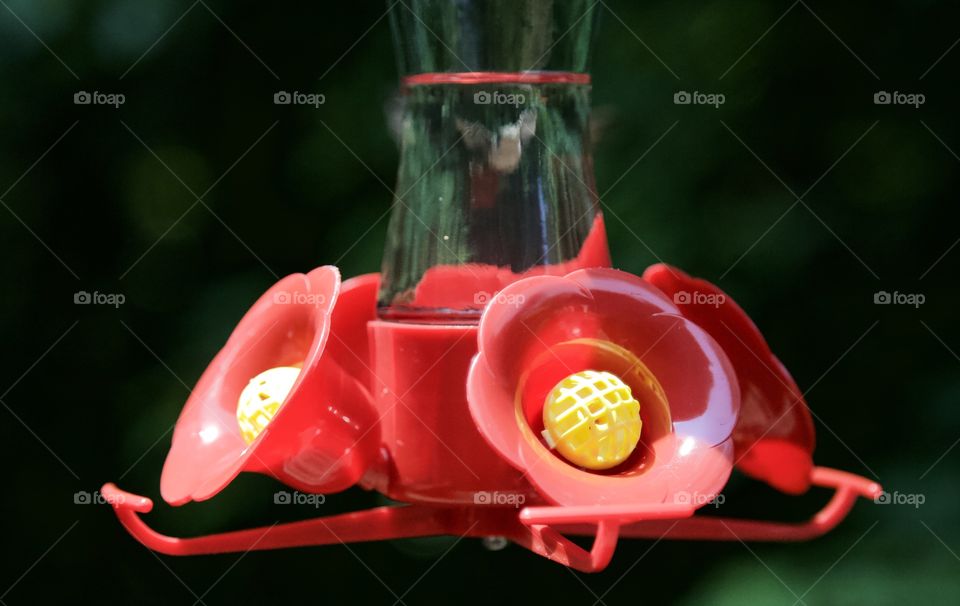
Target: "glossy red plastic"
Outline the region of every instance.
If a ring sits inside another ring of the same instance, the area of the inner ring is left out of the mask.
[[[636,276],[615,270],[598,268],[575,271],[562,278],[546,276],[525,279],[506,286],[486,308],[479,327],[479,351],[467,380],[470,411],[478,429],[495,451],[528,477],[542,495],[557,505],[630,505],[668,502],[682,492],[706,503],[723,488],[733,465],[730,438],[737,416],[739,401],[736,379],[723,351],[705,331],[681,316],[679,310],[661,292]],[[613,372],[629,385],[641,404],[643,427],[640,444],[627,461],[603,473],[578,468],[553,453],[543,440],[541,412],[545,396],[565,376],[588,369]]]
[[[464,380],[477,349],[477,327],[373,321],[369,325],[375,380],[373,391],[382,433],[382,442],[387,462],[374,487],[394,499],[408,502],[473,503],[484,498],[484,493],[508,492],[529,502],[540,499],[524,477],[486,445],[469,413]]]
[[[341,290],[339,271],[327,265],[309,273],[288,276],[269,289],[245,315],[219,354],[215,357],[192,392],[177,423],[172,446],[161,475],[161,495],[173,505],[211,498],[243,470],[268,474],[299,490],[317,492],[342,490],[356,483],[376,458],[379,445],[377,419],[362,377],[351,376],[345,368],[351,368],[349,357],[340,355],[344,367],[326,349],[332,323],[331,316]],[[274,418],[251,445],[243,441],[236,419],[237,397],[250,378],[274,366],[303,366],[300,376]],[[346,288],[348,303],[338,315],[345,330],[334,341],[354,340],[355,324],[361,322],[349,300],[356,295]],[[369,277],[356,285],[369,292]]]
[[[475,309],[479,313],[492,298],[503,288],[521,279],[545,275],[563,276],[580,268],[610,267],[611,263],[603,215],[598,213],[578,255],[562,263],[547,265],[536,265],[521,272],[515,272],[509,267],[485,264],[437,265],[427,270],[417,285],[410,303],[415,307],[458,309]]]
[[[813,468],[811,483],[836,490],[834,496],[820,512],[808,521],[794,524],[714,517],[690,517],[692,506],[648,506],[638,522],[622,525],[614,519],[593,519],[591,511],[582,511],[574,522],[565,516],[551,517],[534,507],[518,510],[511,508],[472,506],[447,506],[420,504],[384,507],[315,519],[193,538],[177,538],[159,533],[147,526],[139,515],[151,512],[153,504],[150,499],[122,491],[112,484],[105,484],[101,493],[113,507],[121,523],[142,544],[160,553],[182,556],[272,549],[442,535],[465,537],[502,536],[542,556],[583,572],[596,572],[606,567],[614,552],[618,537],[660,539],[764,541],[788,541],[809,540],[830,531],[845,517],[859,497],[874,499],[882,493],[879,485],[854,475],[826,468]],[[592,547],[588,552],[564,535],[594,536]]]
[[[564,276],[533,276],[514,282],[491,297],[478,327],[391,322],[376,319],[377,275],[366,275],[341,283],[336,268],[326,267],[282,279],[254,304],[199,381],[178,422],[161,483],[161,494],[172,504],[212,497],[242,471],[264,472],[300,491],[332,493],[357,484],[410,504],[380,508],[270,527],[185,539],[158,534],[138,517],[152,509],[151,501],[106,484],[102,492],[127,530],[149,548],[177,556],[446,534],[465,536],[502,536],[552,560],[583,571],[599,571],[609,563],[619,536],[711,540],[803,540],[831,530],[850,510],[857,497],[877,498],[881,487],[865,479],[809,464],[813,433],[805,403],[788,401],[800,393],[748,318],[734,302],[702,309],[683,304],[683,289],[719,294],[715,287],[664,266],[654,266],[642,278],[610,269],[583,269]],[[567,375],[588,368],[616,372],[642,402],[643,434],[637,451],[618,467],[600,473],[577,468],[552,453],[539,436],[539,412],[545,392]],[[737,455],[743,470],[790,493],[814,484],[835,489],[834,498],[809,522],[793,524],[692,516],[725,485]],[[234,417],[237,396],[249,378],[272,366],[302,364],[302,374],[272,421],[249,447],[242,439]],[[594,536],[590,550],[579,547],[567,535]]]
[[[790,494],[800,494],[809,488],[815,429],[802,393],[785,367],[771,351],[759,330],[742,308],[728,295],[709,282],[691,277],[677,268],[662,264],[649,267],[643,274],[643,278],[677,301],[682,313],[708,331],[724,349],[734,366],[741,390],[741,410],[734,432],[736,465],[746,473]]]
[[[398,190],[418,196],[417,213],[405,203],[396,206],[384,257],[385,283],[372,273],[342,282],[331,265],[281,279],[254,304],[203,374],[181,413],[161,478],[160,493],[171,505],[212,498],[244,470],[268,475],[299,491],[330,494],[355,486],[375,490],[400,504],[285,524],[190,538],[176,538],[153,531],[140,517],[152,510],[153,502],[106,483],[101,492],[129,533],[149,548],[171,555],[207,554],[439,535],[504,537],[554,561],[587,573],[604,569],[621,537],[709,540],[805,540],[829,531],[845,517],[859,497],[876,499],[882,492],[876,482],[813,464],[814,428],[801,391],[746,313],[720,288],[665,265],[653,265],[641,277],[613,270],[589,152],[587,48],[596,11],[557,10],[532,24],[468,2],[453,20],[427,6],[393,14],[407,110]],[[599,471],[578,467],[555,453],[542,436],[544,399],[562,379],[585,370],[608,371],[626,383],[641,409],[640,443],[617,466]],[[817,485],[836,491],[829,503],[809,521],[795,524],[694,515],[698,508],[715,500],[735,468],[792,495]],[[297,380],[269,423],[248,445],[235,418],[239,394],[252,378],[277,366],[301,366]],[[429,23],[441,26],[488,71],[443,72],[449,54],[421,42]],[[533,46],[563,32],[537,61],[545,70],[516,72],[510,46],[520,32]],[[485,103],[480,88],[523,91],[516,106]],[[589,550],[570,539],[573,535],[594,537]]]
[[[439,72],[414,74],[403,78],[402,83],[405,87],[425,85],[448,84],[473,85],[480,84],[571,84],[588,85],[591,81],[590,74],[584,73],[549,71],[526,71],[522,72]]]

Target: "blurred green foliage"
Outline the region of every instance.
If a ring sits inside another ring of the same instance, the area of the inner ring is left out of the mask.
[[[162,2],[158,0],[0,1],[0,217],[3,347],[0,447],[7,462],[0,597],[6,604],[98,599],[158,603],[202,598],[205,603],[320,601],[362,603],[386,601],[484,603],[521,602],[781,604],[956,603],[960,600],[959,450],[960,329],[955,320],[960,229],[957,223],[957,65],[955,4],[929,2],[606,1],[594,59],[594,104],[603,127],[594,158],[616,265],[634,272],[662,259],[718,283],[746,307],[804,390],[818,422],[818,462],[879,478],[888,490],[926,495],[923,507],[860,504],[846,523],[824,539],[797,545],[764,545],[627,542],[605,573],[584,578],[515,548],[489,554],[474,540],[438,540],[188,559],[157,558],[127,537],[106,507],[76,506],[72,496],[112,480],[155,499],[171,427],[193,383],[248,305],[279,276],[334,262],[346,276],[377,270],[398,156],[386,126],[385,108],[397,82],[383,3]],[[158,510],[150,517],[160,529],[186,535],[317,515],[315,510],[276,511],[268,478],[243,477],[212,502]],[[825,502],[820,492],[792,500],[735,477],[722,513],[798,520]],[[327,101],[321,108],[273,105],[276,90],[322,91]],[[872,96],[880,90],[924,93],[924,106],[874,105]],[[124,293],[121,308],[73,305],[74,292]],[[724,93],[721,108],[673,104],[680,90]],[[324,514],[377,504],[375,495],[351,492],[328,501]],[[73,104],[75,92],[123,92],[121,108]],[[874,292],[924,293],[923,306],[873,305]]]

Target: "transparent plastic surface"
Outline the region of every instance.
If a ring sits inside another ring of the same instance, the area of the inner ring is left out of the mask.
[[[391,0],[386,3],[392,6],[391,19],[400,73],[404,75],[438,72],[504,71],[508,72],[549,71],[587,72],[590,46],[595,29],[596,17],[603,8],[594,0],[410,0],[394,5]]]
[[[590,88],[586,68],[594,13],[590,4],[578,2],[555,3],[543,0],[506,2],[421,2],[393,11],[401,73],[405,76],[400,165],[383,263],[378,308],[383,319],[438,322],[473,322],[489,299],[510,282],[529,275],[547,274],[562,275],[578,268],[610,265],[605,233],[595,189],[589,137]]]

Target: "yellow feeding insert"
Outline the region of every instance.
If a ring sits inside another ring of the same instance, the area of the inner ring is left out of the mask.
[[[295,367],[277,367],[266,370],[254,377],[243,389],[239,398],[236,413],[238,423],[243,437],[247,444],[251,444],[272,419],[288,395],[300,373],[300,369]]]
[[[611,468],[625,461],[635,449],[639,441],[642,425],[639,402],[633,398],[630,387],[614,374],[604,371],[587,370],[570,375],[557,384],[546,398],[543,410],[544,437],[550,447],[556,450],[571,463],[589,469],[599,470]]]

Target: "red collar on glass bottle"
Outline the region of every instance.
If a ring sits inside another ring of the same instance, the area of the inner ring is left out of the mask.
[[[428,85],[449,84],[464,85],[493,83],[502,84],[564,84],[587,85],[591,82],[590,74],[586,73],[557,71],[524,71],[518,72],[472,71],[470,72],[439,72],[423,73],[406,76],[401,80],[405,87]]]

